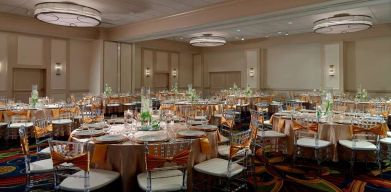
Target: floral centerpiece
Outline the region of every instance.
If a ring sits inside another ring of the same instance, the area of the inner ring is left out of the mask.
[[[34,109],[35,108],[38,101],[39,94],[37,90],[37,85],[33,85],[32,87],[31,98],[31,105]]]
[[[190,91],[189,89],[187,93],[188,97],[188,98],[191,102],[192,103],[193,103],[199,99],[199,95],[198,97],[196,90],[195,89],[191,89]]]
[[[366,89],[361,87],[361,84],[359,88],[357,88],[357,92],[355,98],[359,100],[360,101],[367,101],[368,99],[368,93]]]
[[[152,101],[150,98],[150,89],[148,89],[142,88],[141,93],[141,113],[140,118],[143,125],[149,125],[151,121],[152,107]]]
[[[171,91],[172,92],[175,94],[178,94],[178,86],[176,82],[174,82],[176,83],[172,86]]]
[[[111,96],[112,94],[112,88],[106,83],[104,87],[104,95],[107,96]]]
[[[240,88],[235,84],[237,83],[234,83],[232,88],[230,88],[230,92],[231,91],[233,95],[239,95],[240,91]]]
[[[244,93],[246,96],[251,96],[252,94],[252,90],[250,86],[248,84],[247,86]]]
[[[333,96],[331,91],[329,89],[328,91],[324,90],[322,93],[322,102],[320,110],[323,111],[320,113],[324,113],[322,115],[326,117],[330,120],[332,120],[328,117],[332,117],[333,101]]]

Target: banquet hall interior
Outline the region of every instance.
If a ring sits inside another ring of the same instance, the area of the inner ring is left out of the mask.
[[[0,0],[0,191],[205,191],[320,191],[324,192],[345,191],[391,191],[391,48],[391,0],[109,0]]]

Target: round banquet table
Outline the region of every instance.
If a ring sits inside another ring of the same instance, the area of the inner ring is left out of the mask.
[[[326,140],[331,142],[331,149],[328,154],[332,161],[336,162],[341,159],[346,159],[346,155],[350,155],[350,153],[347,154],[342,152],[338,153],[339,149],[337,148],[339,140],[347,139],[351,139],[352,135],[350,131],[350,123],[319,123],[319,139]],[[286,134],[288,136],[287,147],[287,151],[289,155],[292,155],[294,151],[294,139],[295,135],[293,129],[291,125],[293,121],[289,118],[284,116],[278,116],[274,115],[272,120],[273,130]],[[387,126],[384,122],[383,128],[388,130]],[[338,157],[342,155],[344,157]]]
[[[107,147],[105,165],[95,167],[97,168],[116,171],[120,173],[122,184],[122,191],[135,191],[139,190],[137,182],[137,174],[141,173],[145,171],[145,161],[144,154],[145,148],[143,144],[132,141],[128,141],[118,144],[108,144]],[[199,139],[192,139],[192,144],[191,167],[196,164],[209,159],[217,157],[217,131],[213,131],[209,132],[205,132],[211,147],[211,152],[207,154],[202,153]],[[134,136],[136,138],[143,135],[166,134],[165,130],[158,131],[137,131]],[[124,124],[116,124],[118,125],[113,125],[109,128],[109,132],[120,133],[124,128]],[[176,123],[172,125],[176,133],[180,130],[186,129],[184,124],[180,123]],[[73,141],[79,141],[84,142],[88,139],[80,139],[75,137],[74,134],[77,130],[72,132],[70,139]],[[92,144],[91,151],[93,151],[93,141]],[[191,177],[191,168],[190,171],[189,177]],[[93,154],[91,153],[93,159]]]

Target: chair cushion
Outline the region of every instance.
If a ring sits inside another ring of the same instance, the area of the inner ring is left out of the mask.
[[[194,169],[199,172],[210,175],[214,176],[223,177],[231,177],[236,175],[240,173],[244,170],[244,167],[236,163],[231,163],[231,168],[230,175],[227,174],[228,170],[228,160],[223,159],[219,158],[214,158],[200,163],[194,166]]]
[[[388,131],[387,134],[388,137],[391,137],[391,131]]]
[[[220,156],[227,157],[229,155],[230,145],[219,145],[218,148],[218,153]],[[246,149],[243,149],[239,151],[238,152],[236,156],[244,155]],[[252,151],[248,152],[248,153],[252,153],[250,152]]]
[[[282,138],[287,136],[283,133],[278,132],[273,130],[267,130],[269,131],[264,131],[264,136],[262,135],[262,131],[258,131],[257,135],[260,137],[271,138]]]
[[[89,184],[90,182],[89,190],[95,190],[106,186],[116,180],[121,175],[117,172],[99,169],[91,169],[89,173]],[[84,180],[85,179],[80,176],[84,176],[84,171],[79,171],[70,176],[63,180],[60,184],[60,189],[70,191],[84,191]],[[75,176],[77,177],[72,177]]]
[[[185,190],[186,188],[186,177],[184,183],[184,187],[183,184],[183,172],[179,170],[164,170],[166,171],[162,171],[152,172],[151,177],[151,181],[152,191],[174,191]],[[137,180],[139,185],[142,190],[147,191],[147,174],[146,172],[137,175]]]
[[[31,173],[38,173],[45,172],[49,172],[53,170],[53,164],[51,159],[43,159],[45,160],[41,160],[33,162],[30,163],[30,169]]]
[[[38,154],[50,154],[50,147],[47,147],[43,149],[38,152]]]
[[[331,143],[329,141],[321,140],[319,138],[318,143],[318,145],[315,144],[315,139],[313,138],[301,138],[297,140],[297,145],[302,147],[317,148],[321,148],[329,146]]]
[[[33,125],[33,123],[31,122],[24,122],[22,123],[11,123],[9,126],[9,128],[20,128],[22,126],[28,127],[32,127]]]
[[[380,142],[386,144],[391,145],[391,137],[386,137],[388,138],[384,138],[380,139]]]
[[[264,123],[264,125],[272,125],[270,122],[270,120],[265,120]]]
[[[353,149],[353,141],[351,140],[339,140],[339,142],[341,145],[350,149],[361,150],[376,150],[376,145],[373,144],[373,143],[363,140],[358,140],[356,143],[356,145]]]

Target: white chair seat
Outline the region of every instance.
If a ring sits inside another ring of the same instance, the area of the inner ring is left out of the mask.
[[[219,145],[218,148],[218,153],[220,156],[227,157],[229,154],[230,149],[230,145]],[[238,152],[235,156],[245,155],[244,154],[246,149],[243,149],[239,151]],[[251,153],[251,151],[247,152],[250,153]]]
[[[89,190],[95,190],[103,187],[106,186],[116,180],[121,175],[117,172],[99,169],[91,169],[89,173],[89,184],[90,182]],[[70,191],[84,191],[84,178],[83,178],[79,176],[84,176],[84,171],[80,171],[63,180],[60,185],[60,189]],[[72,176],[77,176],[75,177]]]
[[[28,127],[32,127],[33,125],[33,123],[31,122],[23,122],[21,123],[11,123],[9,126],[9,128],[20,128],[22,126]]]
[[[56,119],[58,120],[54,120],[53,119],[52,124],[59,125],[71,124],[73,121],[70,119]]]
[[[391,145],[391,137],[386,137],[388,138],[384,138],[380,139],[380,143]]]
[[[299,139],[298,139],[296,143],[297,145],[302,147],[317,148],[321,148],[329,146],[331,143],[329,141],[321,140],[319,138],[318,143],[318,145],[316,145],[315,140],[314,138],[301,138]]]
[[[183,172],[178,170],[165,170],[167,171],[162,171],[152,172],[151,175],[152,191],[173,191],[186,190],[186,179],[183,187]],[[142,173],[137,175],[137,180],[139,185],[142,190],[147,191],[147,173]]]
[[[50,154],[50,147],[45,147],[47,148],[42,149],[37,153],[39,154]]]
[[[388,137],[391,137],[391,131],[388,131],[387,134]]]
[[[107,107],[117,107],[121,105],[118,103],[110,103],[112,104],[107,104]]]
[[[270,125],[271,126],[272,125],[270,121],[271,120],[265,120],[264,123],[266,125]]]
[[[43,159],[45,160],[41,160],[33,162],[30,163],[30,169],[31,173],[36,173],[49,172],[53,170],[53,164],[51,159]]]
[[[287,136],[283,133],[277,132],[278,131],[269,130],[268,131],[264,131],[264,135],[262,135],[262,131],[258,131],[257,134],[259,137],[272,138],[282,138]]]
[[[131,106],[136,105],[136,103],[123,103],[124,106]]]
[[[214,176],[221,177],[231,177],[236,175],[240,173],[244,170],[244,167],[236,163],[231,163],[231,169],[230,174],[229,176],[227,172],[228,170],[228,160],[218,158],[214,158],[200,163],[194,166],[194,169],[199,172],[202,173]]]
[[[339,142],[341,145],[350,149],[361,150],[377,150],[376,145],[373,144],[373,143],[363,140],[358,140],[355,147],[353,147],[353,141],[351,140],[339,140]]]
[[[223,114],[215,114],[212,116],[219,118],[223,117]]]

